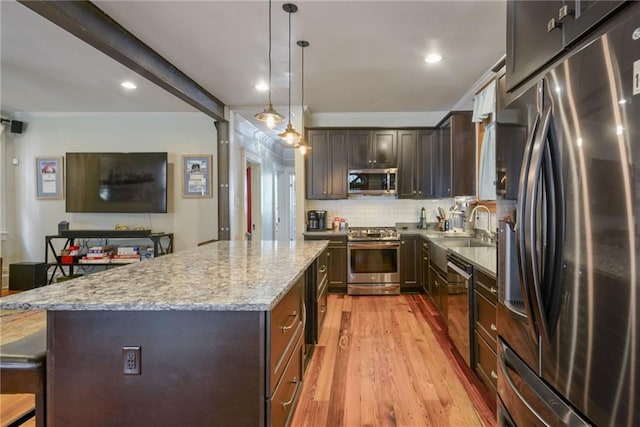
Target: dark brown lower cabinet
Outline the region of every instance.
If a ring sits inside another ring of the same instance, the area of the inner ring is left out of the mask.
[[[51,311],[47,313],[48,335],[47,378],[47,426],[180,425],[199,426],[220,425],[287,426],[302,387],[303,329],[303,277],[272,311]],[[139,347],[140,375],[124,375],[124,347]]]
[[[497,357],[496,353],[497,339],[496,314],[496,296],[497,290],[495,278],[476,268],[474,273],[475,275],[474,288],[474,309],[473,313],[474,317],[474,331],[473,335],[474,345],[474,370],[487,390],[489,395],[496,400],[497,390]]]
[[[420,271],[421,263],[418,262],[420,252],[419,243],[421,240],[418,235],[411,235],[403,234],[400,238],[400,264],[401,292],[420,292]]]
[[[328,252],[329,266],[329,275],[328,292],[346,294],[347,290],[347,238],[346,234],[328,233],[324,234],[318,233],[304,235],[304,240],[329,240]]]
[[[429,249],[428,240],[423,237],[420,241],[420,245],[421,249],[420,252],[421,274],[421,285],[425,293],[429,294],[429,277],[430,273],[429,268]]]

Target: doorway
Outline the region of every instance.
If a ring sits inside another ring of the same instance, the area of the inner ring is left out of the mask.
[[[276,170],[274,184],[274,240],[287,241],[295,240],[295,172],[285,169],[283,170]]]
[[[246,164],[245,195],[246,195],[245,204],[246,221],[245,236],[247,240],[255,239],[262,240],[262,220],[261,211],[262,201],[261,164],[247,160]]]

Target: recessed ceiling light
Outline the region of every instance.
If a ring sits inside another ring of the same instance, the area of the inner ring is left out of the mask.
[[[428,55],[427,56],[424,61],[430,64],[434,64],[439,62],[442,60],[442,56],[438,54],[434,53]]]
[[[260,82],[254,86],[256,90],[261,91],[267,91],[269,88],[268,84],[263,82]]]
[[[126,89],[132,90],[137,88],[137,85],[134,83],[130,81],[125,81],[121,83],[121,86]]]

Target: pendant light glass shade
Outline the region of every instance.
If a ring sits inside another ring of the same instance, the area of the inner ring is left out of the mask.
[[[273,129],[277,123],[282,121],[286,118],[280,114],[273,108],[271,100],[271,89],[272,85],[271,78],[271,41],[272,37],[271,24],[271,0],[269,0],[269,39],[268,62],[269,81],[268,104],[262,112],[258,113],[254,116],[257,120],[264,122],[269,129]]]
[[[302,114],[301,118],[302,124],[302,130],[303,134],[298,144],[295,145],[295,148],[303,155],[312,148],[307,143],[304,136],[305,129],[304,126],[304,48],[310,45],[308,41],[301,40],[296,43],[302,48],[302,52],[301,77],[301,102]]]
[[[270,129],[273,129],[277,123],[282,121],[286,118],[276,111],[270,102],[266,108],[261,112],[255,115],[255,119],[265,122],[267,127]]]
[[[288,99],[289,109],[289,118],[287,126],[284,132],[280,133],[279,136],[285,140],[287,144],[292,145],[299,141],[300,135],[293,127],[291,120],[291,15],[297,11],[297,5],[290,3],[284,3],[283,8],[289,15],[288,26],[288,30],[289,68],[289,95]]]
[[[300,133],[295,130],[290,122],[289,122],[284,132],[280,133],[279,136],[284,139],[286,143],[290,145],[294,145],[300,138],[301,137]]]

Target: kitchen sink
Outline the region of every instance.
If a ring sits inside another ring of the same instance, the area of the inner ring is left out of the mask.
[[[438,241],[443,245],[452,248],[457,247],[493,247],[496,246],[488,242],[484,242],[478,239],[472,238],[450,238],[446,239],[442,239]]]

